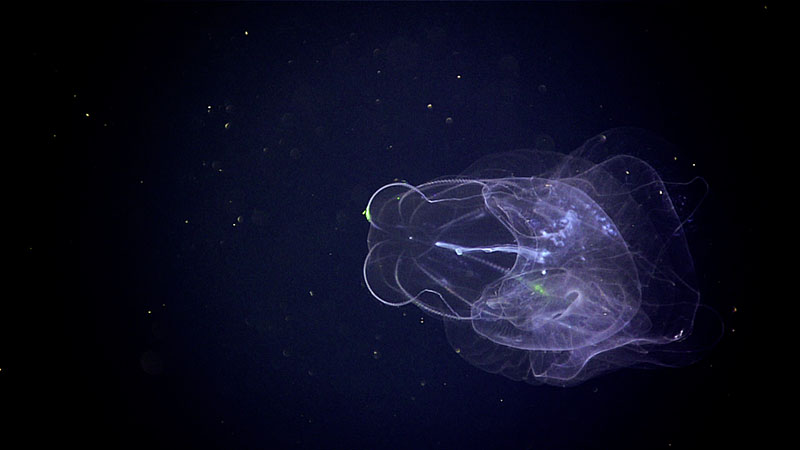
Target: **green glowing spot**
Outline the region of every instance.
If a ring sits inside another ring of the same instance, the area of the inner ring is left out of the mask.
[[[370,212],[367,207],[362,213],[365,217],[368,222],[371,222],[371,216]]]
[[[522,277],[523,276],[514,277],[515,279],[529,288],[529,289],[537,294],[544,296],[548,296],[549,295],[546,290],[542,284],[532,280],[527,280]]]

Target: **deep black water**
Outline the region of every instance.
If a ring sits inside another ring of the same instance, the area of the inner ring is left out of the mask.
[[[19,14],[29,31],[9,40],[23,55],[5,70],[21,77],[6,87],[18,99],[6,106],[18,144],[8,144],[11,283],[24,289],[6,297],[0,363],[3,397],[18,400],[15,417],[41,431],[27,436],[33,442],[50,438],[113,448],[454,448],[497,449],[724,448],[760,431],[754,419],[751,355],[759,335],[753,323],[760,299],[751,262],[760,260],[759,240],[742,241],[765,226],[756,212],[766,205],[758,180],[773,167],[771,123],[775,94],[774,10],[749,2],[729,8],[646,2],[632,3],[426,4],[360,3],[130,4],[124,7],[50,7]],[[687,233],[705,302],[719,312],[727,331],[704,361],[687,368],[617,372],[568,389],[530,386],[480,371],[461,360],[448,345],[440,322],[412,307],[392,309],[370,298],[361,277],[368,226],[361,213],[373,190],[397,178],[416,184],[460,172],[482,155],[520,148],[545,148],[567,153],[604,129],[638,126],[671,141],[678,162],[654,153],[654,165],[675,182],[702,175],[711,190]]]

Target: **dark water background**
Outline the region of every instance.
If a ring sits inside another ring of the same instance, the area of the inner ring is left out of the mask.
[[[760,432],[754,420],[751,350],[756,347],[753,314],[761,298],[751,262],[759,260],[760,242],[750,237],[765,225],[754,211],[763,206],[761,176],[771,164],[769,122],[776,93],[772,10],[748,1],[726,10],[687,3],[337,4],[130,4],[124,7],[54,7],[23,13],[29,31],[9,40],[24,56],[6,69],[23,77],[5,88],[22,99],[6,105],[22,143],[7,143],[12,259],[11,283],[25,288],[6,300],[0,378],[6,398],[19,398],[16,418],[35,426],[32,441],[50,438],[108,448],[374,448],[508,449],[725,448]],[[711,189],[688,234],[703,297],[723,318],[727,331],[707,359],[689,368],[617,372],[569,389],[530,386],[477,370],[460,359],[448,345],[440,323],[413,308],[391,309],[371,299],[361,278],[368,226],[361,213],[372,191],[396,178],[416,183],[460,172],[482,155],[519,148],[543,147],[567,153],[597,133],[619,126],[640,126],[670,141],[680,164],[665,168],[677,182],[702,175]]]

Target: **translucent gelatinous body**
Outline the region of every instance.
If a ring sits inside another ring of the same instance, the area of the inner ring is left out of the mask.
[[[680,217],[664,181],[644,160],[618,152],[636,144],[629,134],[614,133],[595,137],[570,155],[548,152],[513,152],[486,157],[457,178],[441,179],[418,186],[393,182],[374,193],[367,207],[371,225],[363,274],[370,292],[381,302],[396,306],[412,304],[444,320],[449,340],[463,358],[485,370],[534,383],[572,385],[617,367],[652,364],[671,365],[689,361],[682,350],[663,352],[671,346],[678,347],[691,333],[699,302],[692,261],[683,232],[684,217]],[[676,190],[690,190],[687,185],[669,185]],[[690,197],[681,194],[683,207]]]

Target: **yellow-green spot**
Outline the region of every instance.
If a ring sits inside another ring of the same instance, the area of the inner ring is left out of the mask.
[[[538,283],[534,281],[525,280],[523,276],[519,276],[515,278],[521,283],[528,287],[532,291],[538,294],[543,296],[547,296],[548,294],[546,290],[541,283]]]
[[[365,217],[368,222],[371,222],[371,215],[367,207],[362,213]]]

